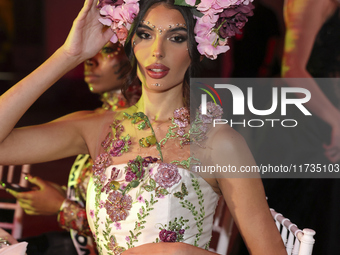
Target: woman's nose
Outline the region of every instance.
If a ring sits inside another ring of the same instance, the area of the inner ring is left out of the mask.
[[[162,39],[158,37],[155,41],[154,40],[153,47],[152,56],[156,58],[163,58],[165,57],[164,44],[164,43]]]
[[[99,53],[97,54],[93,57],[89,59],[88,58],[85,62],[85,65],[90,66],[98,66],[99,63],[98,58]]]

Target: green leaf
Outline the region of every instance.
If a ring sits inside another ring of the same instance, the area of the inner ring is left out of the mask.
[[[153,187],[149,185],[144,185],[146,186],[143,186],[146,191],[151,192],[155,189]]]
[[[187,4],[185,0],[175,0],[174,4],[179,6],[183,6],[192,7],[191,5]]]
[[[200,18],[204,16],[203,13],[199,12],[196,8],[191,8],[190,10],[193,15],[199,17]]]
[[[135,188],[141,183],[137,180],[134,180],[130,182],[131,187]]]
[[[161,190],[160,188],[160,194],[163,195],[168,195],[169,193],[166,189],[162,188]]]
[[[151,178],[149,182],[151,186],[151,188],[152,186],[154,190],[156,187],[156,181],[155,180]]]
[[[132,172],[136,173],[139,169],[136,165],[132,164],[134,165],[131,165],[131,168]]]

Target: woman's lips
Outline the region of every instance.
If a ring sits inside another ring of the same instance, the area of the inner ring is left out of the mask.
[[[100,78],[100,76],[93,73],[91,73],[85,72],[84,75],[85,77],[85,81],[91,83],[89,82],[94,82],[96,80]]]
[[[164,65],[162,64],[153,64],[146,67],[147,74],[152,78],[155,79],[160,79],[166,76],[168,73],[170,69]]]

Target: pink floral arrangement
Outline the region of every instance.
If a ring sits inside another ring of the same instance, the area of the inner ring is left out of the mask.
[[[176,0],[174,4],[185,6],[189,6],[195,8],[194,12],[194,16],[197,20],[195,28],[195,38],[198,45],[198,50],[202,56],[203,55],[210,59],[216,59],[218,54],[228,51],[230,47],[227,45],[229,37],[235,36],[235,34],[239,34],[247,21],[249,17],[253,15],[253,9],[252,0],[203,0],[199,1],[193,0]]]
[[[192,9],[194,17],[197,21],[194,31],[196,35],[195,39],[198,44],[198,51],[203,55],[210,59],[216,59],[218,54],[223,53],[229,50],[228,39],[236,34],[239,34],[250,16],[252,16],[254,7],[252,4],[253,0],[175,0],[175,5],[186,6]],[[98,8],[102,17],[98,20],[103,24],[110,27],[116,32],[110,40],[114,43],[119,40],[124,45],[129,30],[134,19],[137,15],[139,11],[139,0],[99,0]]]
[[[110,40],[111,42],[116,43],[119,39],[119,41],[123,46],[126,40],[130,27],[133,22],[139,11],[139,0],[100,0],[97,6],[100,10],[101,17],[99,20],[103,25],[111,27],[111,28],[115,33]]]

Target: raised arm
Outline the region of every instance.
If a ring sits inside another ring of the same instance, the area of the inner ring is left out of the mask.
[[[112,35],[111,29],[103,30],[102,24],[98,21],[99,13],[96,7],[96,1],[92,0],[86,0],[82,9],[73,24],[72,28],[66,41],[49,59],[33,72],[14,86],[0,97],[0,164],[6,164],[31,163],[51,160],[76,154],[80,152],[88,152],[80,131],[78,124],[72,124],[72,116],[50,123],[44,125],[19,129],[13,129],[20,118],[42,93],[43,93],[67,72],[89,58],[96,54]]]
[[[314,43],[316,37],[320,29],[325,22],[334,11],[336,6],[335,1],[329,0],[285,0],[284,13],[284,17],[286,26],[286,30],[282,70],[282,76],[286,78],[311,78],[310,74],[306,68]],[[290,86],[303,87],[310,91],[312,95],[311,100],[305,105],[310,109],[312,113],[316,115],[327,123],[332,127],[332,137],[331,144],[325,147],[325,153],[329,160],[335,162],[340,160],[340,112],[328,99],[313,79],[307,79],[303,82],[295,82],[291,79],[286,83]]]

